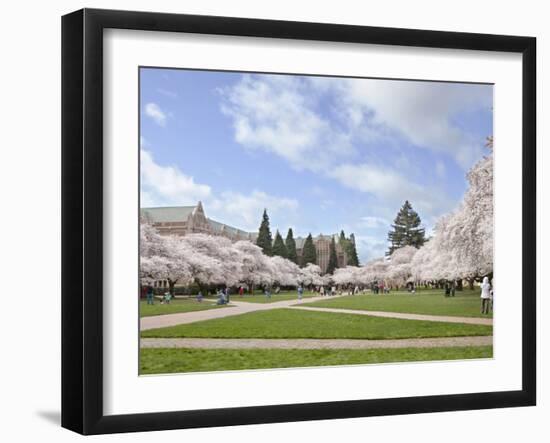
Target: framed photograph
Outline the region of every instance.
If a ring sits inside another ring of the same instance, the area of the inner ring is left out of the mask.
[[[523,37],[235,18],[84,9],[62,17],[62,284],[62,426],[83,434],[94,434],[524,406],[536,404],[536,176],[536,39]]]

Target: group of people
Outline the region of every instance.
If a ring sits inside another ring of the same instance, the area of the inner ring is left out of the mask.
[[[336,286],[327,286],[326,290],[324,286],[320,286],[319,290],[319,294],[322,296],[333,296],[337,294],[337,290]]]
[[[154,295],[154,290],[153,286],[149,285],[145,288],[145,289],[147,304],[149,305],[153,305],[154,303],[155,296]],[[172,294],[168,291],[163,294],[163,295],[161,299],[161,304],[170,304],[170,302],[172,298]]]
[[[456,282],[454,279],[452,282],[448,282],[450,281],[445,282],[445,296],[448,297],[450,296],[453,297],[455,296],[456,288]]]
[[[216,305],[221,305],[228,304],[230,300],[230,291],[228,287],[218,290],[217,295],[217,300]]]
[[[378,294],[380,293],[385,294],[389,294],[390,292],[390,287],[385,285],[384,282],[374,282],[371,287],[371,290],[373,294]]]

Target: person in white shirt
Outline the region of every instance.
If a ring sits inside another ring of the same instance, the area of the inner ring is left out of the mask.
[[[484,277],[481,286],[481,313],[484,314],[489,314],[491,285],[490,285],[488,277]]]

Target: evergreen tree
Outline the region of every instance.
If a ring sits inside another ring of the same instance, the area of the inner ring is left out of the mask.
[[[341,242],[342,246],[344,246],[346,242],[346,238],[345,235],[344,230],[341,230],[340,236],[340,240],[339,241]]]
[[[316,264],[317,260],[317,256],[315,247],[313,241],[312,235],[310,233],[306,239],[304,243],[302,259],[302,264],[301,262],[302,267],[306,266],[309,262],[310,263]]]
[[[334,237],[332,237],[331,242],[329,249],[329,259],[327,268],[326,273],[329,274],[333,274],[334,271],[338,266],[336,250],[336,245]]]
[[[348,243],[348,247],[347,251],[348,257],[347,264],[350,266],[359,266],[359,261],[357,252],[356,247],[355,238],[354,234],[351,234]]]
[[[408,245],[418,248],[424,244],[425,240],[425,230],[421,226],[421,220],[417,212],[413,210],[412,206],[407,199],[400,209],[392,225],[392,229],[388,234],[388,240],[391,244],[387,255],[391,255],[395,250]]]
[[[288,252],[284,242],[278,230],[276,232],[275,239],[273,244],[272,253],[275,256],[279,256],[285,258],[289,257],[288,256]]]
[[[347,266],[359,266],[359,261],[356,249],[355,240],[354,234],[351,234],[349,240],[345,235],[344,231],[342,230],[339,237],[339,242],[343,250],[345,251],[347,259]]]
[[[293,232],[292,228],[289,228],[286,238],[285,243],[286,248],[287,252],[287,258],[293,262],[297,264],[298,264],[298,260],[296,248],[296,243],[293,237]]]
[[[273,241],[270,229],[269,222],[269,217],[265,208],[263,213],[262,220],[259,230],[258,237],[256,243],[262,250],[265,255],[272,256],[272,251]]]

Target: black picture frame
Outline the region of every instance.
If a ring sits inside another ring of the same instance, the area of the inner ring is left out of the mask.
[[[97,434],[343,418],[525,406],[536,405],[536,57],[536,38],[525,37],[358,26],[174,14],[84,9],[63,16],[62,21],[62,426],[82,434]],[[507,52],[522,54],[523,83],[522,112],[522,255],[522,390],[493,392],[299,404],[290,404],[106,416],[103,412],[103,302],[102,298],[103,272],[103,96],[103,31],[108,28],[324,41]]]

